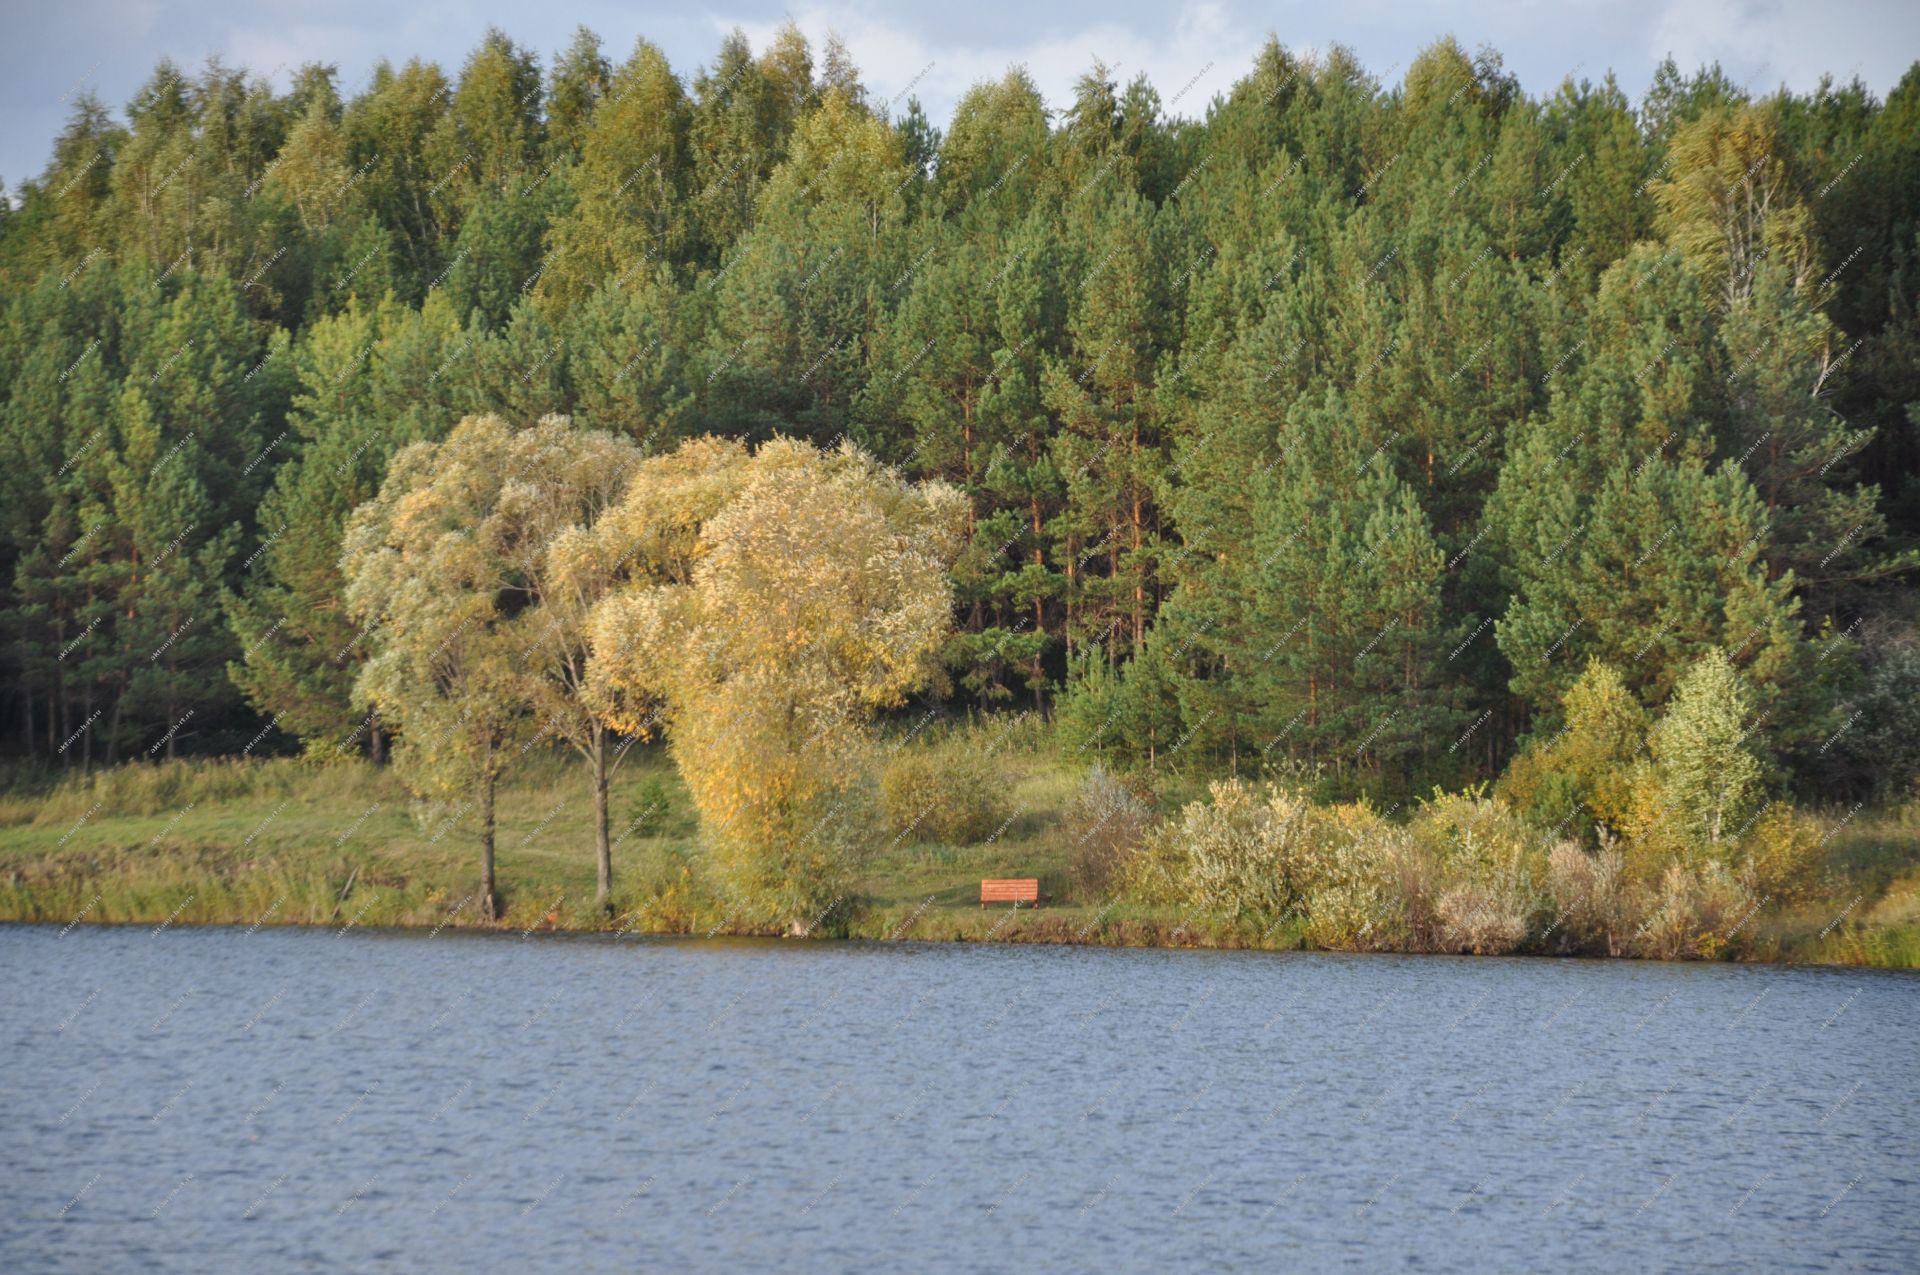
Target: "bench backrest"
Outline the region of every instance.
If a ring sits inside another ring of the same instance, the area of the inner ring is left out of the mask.
[[[1021,901],[1037,902],[1039,895],[1039,879],[999,879],[995,880],[983,880],[981,884],[981,903]]]

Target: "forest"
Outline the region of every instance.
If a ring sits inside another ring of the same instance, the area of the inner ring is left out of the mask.
[[[1834,896],[1829,842],[1860,810],[1913,811],[1920,768],[1920,63],[1882,101],[1857,82],[1756,97],[1713,68],[1655,67],[1638,102],[1610,74],[1529,97],[1494,52],[1437,39],[1391,84],[1338,48],[1308,57],[1270,38],[1229,92],[1201,107],[1092,64],[1067,102],[1047,103],[1023,69],[971,89],[945,124],[870,89],[837,39],[816,50],[790,25],[757,54],[737,32],[689,76],[644,39],[622,57],[585,29],[551,62],[490,30],[457,73],[414,59],[347,86],[334,66],[302,66],[284,93],[242,68],[159,66],[123,112],[80,99],[43,172],[0,200],[0,743],[22,792],[198,758],[400,769],[431,823],[478,827],[493,918],[494,787],[533,751],[583,758],[592,795],[597,915],[614,908],[608,778],[630,750],[671,749],[722,899],[802,933],[859,891],[848,818],[912,844],[991,773],[908,764],[919,722],[1018,722],[1033,756],[1074,776],[1071,892],[1243,918],[1288,919],[1316,944],[1500,951],[1580,930],[1577,949],[1714,956],[1755,910]],[[879,724],[895,741],[869,812],[841,776]],[[995,840],[994,818],[962,815],[945,841]],[[1633,911],[1672,942],[1640,949],[1619,935]],[[1395,881],[1394,924],[1363,915]]]

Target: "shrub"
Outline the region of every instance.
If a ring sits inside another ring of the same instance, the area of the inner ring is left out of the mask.
[[[674,833],[683,835],[692,832],[696,823],[690,810],[675,807],[676,786],[660,774],[651,774],[634,786],[610,821],[611,834],[616,841],[631,837],[650,838]]]
[[[1090,900],[1105,897],[1121,878],[1127,861],[1139,850],[1153,825],[1153,812],[1145,802],[1105,768],[1096,765],[1087,775],[1065,815],[1062,827],[1068,846],[1068,879],[1075,897]]]
[[[615,895],[616,918],[622,931],[689,933],[723,926],[733,919],[691,845],[657,841],[641,849],[631,870],[625,872]]]
[[[1007,815],[1006,788],[998,767],[976,750],[960,746],[904,749],[884,766],[880,777],[879,792],[883,824],[890,837],[918,844],[964,845],[984,840],[998,829]]]
[[[1547,888],[1556,913],[1542,937],[1553,951],[1618,956],[1632,924],[1633,913],[1626,889],[1624,854],[1614,839],[1603,834],[1598,852],[1590,852],[1570,841],[1557,842],[1548,852]]]
[[[1617,831],[1624,827],[1633,806],[1632,770],[1650,729],[1646,714],[1615,667],[1594,659],[1562,699],[1566,729],[1520,754],[1499,782],[1500,795],[1542,825],[1557,828],[1573,823],[1572,814]]]
[[[1738,929],[1749,928],[1753,903],[1726,866],[1712,861],[1694,866],[1677,862],[1669,864],[1646,906],[1646,919],[1630,941],[1629,954],[1663,959],[1712,958],[1720,956],[1735,939]]]
[[[1132,891],[1147,898],[1232,914],[1276,919],[1297,912],[1312,856],[1309,844],[1313,809],[1302,794],[1270,785],[1258,789],[1235,778],[1210,784],[1210,800],[1189,802],[1175,820],[1154,831],[1128,880]]]
[[[1785,906],[1806,901],[1815,893],[1826,860],[1825,845],[1818,823],[1781,801],[1768,805],[1739,843],[1739,880],[1748,893],[1767,900],[1770,906]]]
[[[1404,831],[1388,825],[1363,804],[1346,804],[1330,808],[1320,822],[1315,858],[1303,898],[1303,937],[1315,946],[1339,950],[1405,950],[1417,936],[1410,932],[1425,924],[1423,901],[1432,895],[1423,858],[1410,854]]]
[[[1570,774],[1551,768],[1557,765],[1560,750],[1556,748],[1526,752],[1516,759],[1495,787],[1499,796],[1523,812],[1537,826],[1564,835],[1585,839],[1595,834],[1602,825],[1597,821],[1578,781]]]
[[[1412,853],[1428,857],[1432,864],[1417,875],[1430,883],[1431,895],[1407,895],[1410,923],[1415,923],[1420,949],[1495,954],[1513,951],[1542,926],[1550,900],[1546,889],[1547,857],[1540,835],[1504,804],[1475,793],[1444,794],[1423,805],[1407,828]],[[1413,881],[1415,874],[1403,868],[1402,876]],[[1431,924],[1424,913],[1431,907]]]

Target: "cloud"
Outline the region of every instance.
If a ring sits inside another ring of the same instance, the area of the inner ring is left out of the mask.
[[[1065,34],[1030,29],[1025,38],[1004,39],[1004,32],[1021,33],[1017,23],[980,22],[983,39],[959,44],[906,28],[891,20],[844,7],[813,5],[794,10],[793,19],[818,53],[829,31],[841,36],[871,93],[883,103],[897,97],[896,116],[909,96],[918,96],[930,118],[943,123],[966,90],[984,80],[998,80],[1013,66],[1026,66],[1051,108],[1063,109],[1071,102],[1074,82],[1098,60],[1123,84],[1144,72],[1171,114],[1200,117],[1211,98],[1248,72],[1261,35],[1230,17],[1222,5],[1205,0],[1194,0],[1179,9],[1170,22],[1161,15],[1153,26],[1104,19]],[[717,34],[739,26],[757,50],[766,47],[782,22],[718,18],[712,22]]]
[[[1647,50],[1652,61],[1670,55],[1684,72],[1717,61],[1734,80],[1756,93],[1767,93],[1783,83],[1801,93],[1812,89],[1824,72],[1843,84],[1856,75],[1884,90],[1896,82],[1915,50],[1916,8],[1905,0],[1844,4],[1803,4],[1766,0],[1670,0],[1653,24]]]

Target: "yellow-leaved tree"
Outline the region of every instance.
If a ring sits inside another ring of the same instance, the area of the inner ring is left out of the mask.
[[[1692,264],[1715,308],[1726,311],[1751,294],[1760,262],[1768,259],[1783,266],[1790,284],[1797,290],[1818,272],[1810,211],[1796,196],[1786,160],[1778,105],[1718,105],[1677,129],[1669,145],[1668,178],[1653,184],[1662,233]]]
[[[477,813],[481,827],[483,911],[490,919],[498,913],[494,874],[494,794],[511,761],[535,745],[557,737],[584,757],[592,782],[600,907],[606,906],[611,884],[606,797],[611,741],[605,719],[585,708],[588,615],[620,571],[618,562],[585,560],[573,548],[617,501],[640,458],[632,443],[604,433],[575,430],[565,417],[551,416],[525,430],[490,416],[464,419],[443,442],[414,444],[396,455],[378,497],[356,510],[348,526],[342,564],[349,608],[366,623],[373,651],[358,688],[401,733],[396,758],[415,788]]]
[[[855,851],[844,836],[826,831],[832,806],[861,772],[867,720],[940,676],[936,655],[952,624],[949,568],[964,533],[965,498],[944,483],[911,484],[850,445],[827,453],[801,442],[778,438],[751,452],[741,443],[707,438],[640,464],[624,500],[594,529],[636,564],[592,613],[590,693],[613,728],[641,733],[663,722],[677,763],[692,794],[720,880],[754,918],[803,933],[831,916],[849,895]]]
[[[494,871],[495,793],[514,756],[511,745],[528,730],[523,680],[515,657],[522,643],[504,589],[511,566],[481,529],[502,473],[511,433],[503,423],[491,417],[465,420],[441,443],[416,443],[395,454],[378,496],[355,509],[347,524],[341,563],[348,609],[361,623],[374,651],[359,675],[355,692],[398,729],[395,760],[416,792],[437,797],[453,806],[445,827],[473,809],[479,818],[482,855],[481,909],[489,921],[500,914]]]
[[[589,708],[586,697],[589,654],[588,621],[593,609],[626,570],[617,554],[581,554],[579,544],[603,545],[591,530],[618,502],[642,454],[630,439],[605,432],[575,429],[566,417],[550,416],[508,438],[500,486],[485,522],[490,540],[512,563],[511,582],[526,604],[519,617],[525,640],[516,661],[522,680],[522,696],[538,722],[538,740],[557,736],[587,764],[591,786],[597,872],[596,910],[611,909],[612,869],[608,819],[609,781],[624,757],[603,717]]]

